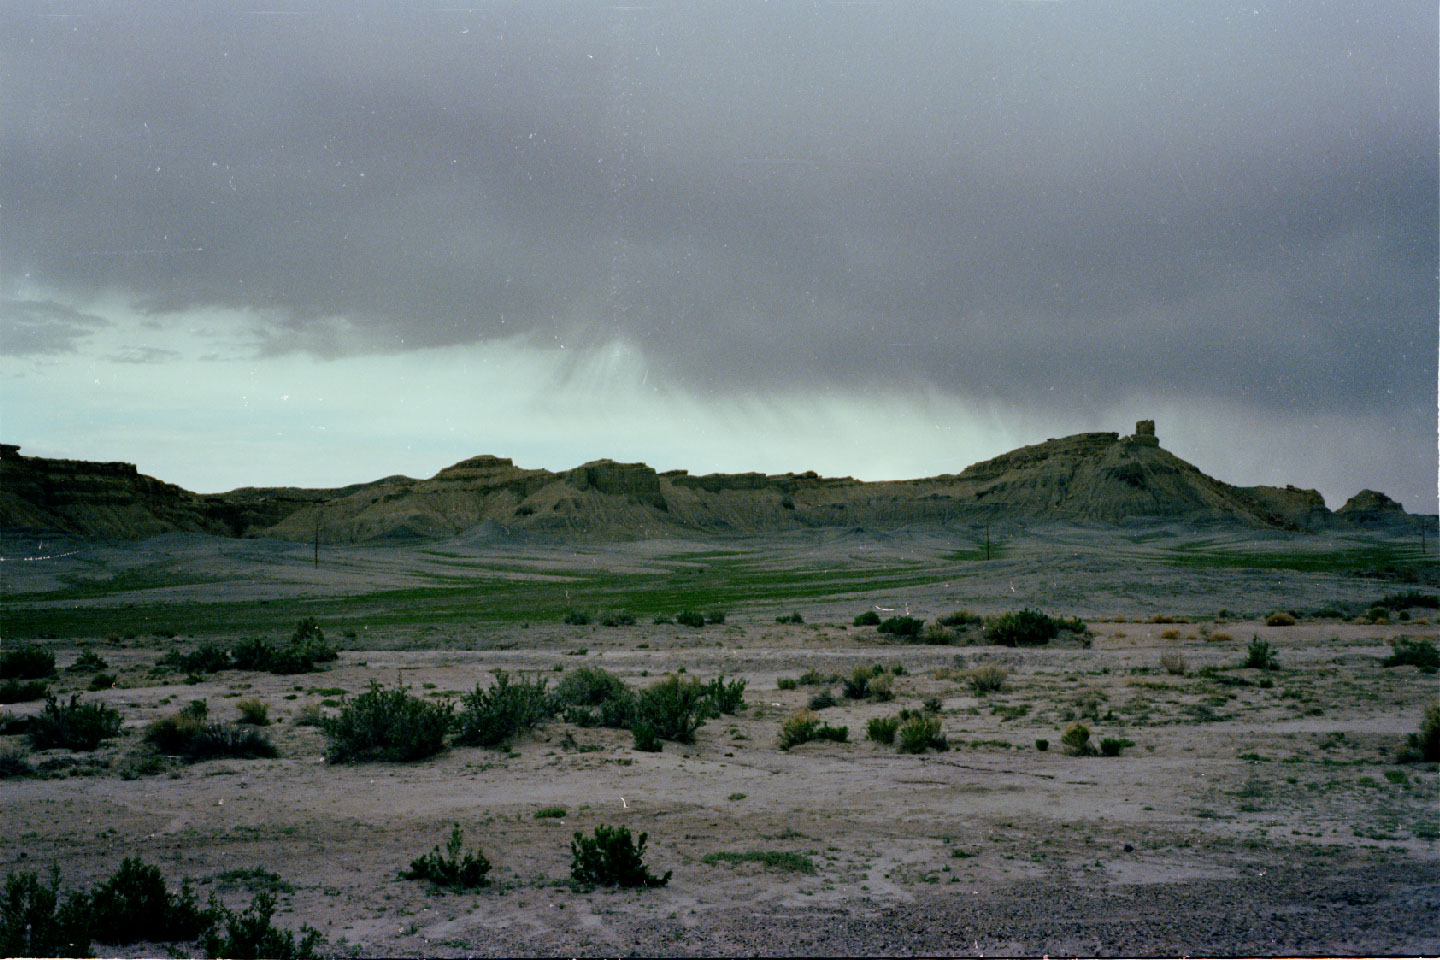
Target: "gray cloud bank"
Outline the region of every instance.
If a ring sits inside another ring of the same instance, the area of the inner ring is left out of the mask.
[[[659,374],[708,392],[917,382],[971,398],[1074,412],[1132,393],[1244,403],[1259,411],[1394,414],[1410,438],[1433,442],[1436,371],[1436,8],[1431,2],[901,3],[551,3],[9,3],[0,12],[1,260],[7,285],[21,278],[77,298],[117,292],[152,312],[229,305],[263,312],[267,352],[397,351],[519,335],[580,346],[621,338],[642,349]]]

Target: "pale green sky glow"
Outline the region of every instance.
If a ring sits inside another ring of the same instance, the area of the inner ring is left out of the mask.
[[[27,454],[137,462],[143,472],[196,491],[216,492],[242,485],[344,485],[397,473],[423,477],[466,457],[484,453],[511,457],[519,466],[564,469],[600,457],[701,472],[816,472],[869,480],[922,477],[951,472],[1021,445],[1088,429],[1128,433],[1135,419],[1155,417],[1164,446],[1215,476],[1234,484],[1286,483],[1319,488],[1334,509],[1375,475],[1404,471],[1415,454],[1396,441],[1397,429],[1382,419],[1319,417],[1256,424],[1240,404],[1198,407],[1160,398],[1120,397],[1104,414],[1041,418],[998,407],[983,408],[931,390],[780,392],[737,398],[703,396],[661,381],[638,350],[620,343],[585,349],[530,345],[520,338],[410,352],[322,359],[301,353],[256,357],[256,341],[242,333],[259,320],[230,310],[143,317],[112,302],[87,305],[84,311],[107,321],[67,355],[0,358],[0,405],[6,442],[20,442]],[[1317,443],[1329,442],[1328,471],[1297,470]],[[1236,424],[1233,430],[1215,431],[1215,423]]]

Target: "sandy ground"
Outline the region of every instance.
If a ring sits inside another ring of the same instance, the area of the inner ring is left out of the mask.
[[[427,638],[395,630],[347,650],[323,673],[287,677],[226,671],[194,684],[149,672],[167,645],[154,639],[52,641],[61,670],[87,645],[119,671],[121,687],[87,696],[121,709],[126,730],[89,760],[60,751],[30,755],[52,778],[4,781],[0,870],[60,868],[67,885],[97,882],[132,854],[241,906],[250,894],[225,872],[263,868],[288,882],[277,924],[318,926],[335,953],[377,956],[826,954],[1339,955],[1440,954],[1440,793],[1435,765],[1395,764],[1395,751],[1437,693],[1436,678],[1379,664],[1392,637],[1440,635],[1432,621],[1377,625],[1305,620],[1295,627],[1267,627],[1254,620],[1149,623],[1151,607],[1167,598],[1176,617],[1224,607],[1267,610],[1281,591],[1309,605],[1328,595],[1376,596],[1384,586],[1269,575],[1247,601],[1236,573],[1125,571],[1081,530],[1066,569],[1089,563],[1094,590],[1072,581],[1047,609],[1090,619],[1091,643],[1023,649],[897,645],[848,622],[864,606],[909,604],[923,617],[957,606],[1008,608],[1012,578],[1019,598],[1038,599],[1050,574],[1028,553],[977,584],[916,589],[901,596],[791,603],[807,623],[776,625],[774,610],[732,612],[726,623],[705,628],[466,624]],[[293,723],[302,709],[398,679],[422,696],[456,695],[490,682],[495,668],[556,678],[579,665],[608,669],[638,688],[671,670],[745,678],[747,709],[704,725],[695,744],[637,753],[627,732],[550,723],[503,750],[456,747],[420,764],[328,765],[320,731]],[[234,719],[242,696],[269,703],[277,760],[216,760],[135,775],[144,724],[202,697],[216,720]],[[902,665],[892,703],[842,699],[821,718],[849,728],[850,741],[778,749],[780,723],[824,687],[777,688],[778,678],[837,674],[869,664]],[[568,885],[570,835],[605,823],[648,833],[647,864],[674,877],[661,889],[576,891]],[[396,874],[458,823],[495,865],[487,890],[437,894]],[[864,739],[866,720],[919,706],[937,696],[951,751],[908,756]],[[1101,736],[1134,740],[1119,758],[1065,756],[1059,735],[1077,717]],[[1238,665],[1253,635],[1275,645],[1280,671],[1226,671],[1249,685],[1225,685],[1196,671]],[[701,860],[707,853],[786,851],[810,857],[814,873]],[[239,572],[281,596],[306,576],[294,547],[240,544],[255,557],[291,556],[285,577]],[[1008,671],[1007,690],[976,697],[958,671],[990,663]],[[377,554],[355,577],[384,579],[398,562]],[[926,545],[870,543],[853,551],[925,554]],[[630,545],[608,559],[644,569],[647,548]],[[559,558],[510,549],[504,560],[542,566]],[[1179,654],[1185,674],[1162,670],[1161,655]],[[162,954],[166,946],[139,944],[128,955]],[[20,737],[1,737],[0,748],[23,749]]]

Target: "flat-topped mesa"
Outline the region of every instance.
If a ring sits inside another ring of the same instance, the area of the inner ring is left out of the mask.
[[[202,497],[178,487],[138,473],[135,463],[67,460],[19,455],[20,446],[9,444],[0,462],[0,526],[21,529],[51,530],[88,536],[127,538],[149,536],[178,530],[226,534],[223,524],[206,514]]]
[[[642,462],[630,463],[621,463],[606,459],[590,462],[559,475],[566,482],[582,491],[593,490],[601,494],[624,496],[643,504],[665,509],[665,502],[659,476],[654,469]]]

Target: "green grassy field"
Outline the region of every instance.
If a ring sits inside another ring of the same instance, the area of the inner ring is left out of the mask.
[[[191,581],[151,568],[149,580],[130,576],[122,585],[86,584],[61,592],[12,598],[2,618],[6,637],[82,637],[169,632],[198,636],[288,628],[300,616],[317,616],[333,622],[376,627],[419,624],[451,624],[464,621],[510,622],[559,620],[568,610],[623,610],[644,618],[690,609],[701,611],[858,595],[953,580],[964,573],[953,565],[916,563],[843,569],[824,567],[775,568],[753,559],[739,559],[727,553],[700,559],[693,553],[662,562],[664,573],[622,574],[577,569],[545,570],[545,580],[497,576],[492,566],[482,574],[424,573],[433,585],[363,592],[340,597],[226,602],[147,602],[140,600],[108,607],[67,605],[72,601]],[[44,608],[15,605],[17,601],[50,601]]]

